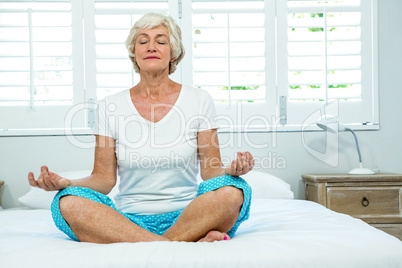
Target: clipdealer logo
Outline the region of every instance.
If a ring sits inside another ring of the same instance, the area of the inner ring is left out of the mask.
[[[324,118],[330,117],[339,118],[339,104],[338,100],[333,102],[329,103],[322,108],[317,110],[308,116],[302,125],[302,143],[304,148],[314,157],[322,162],[326,163],[332,167],[338,166],[339,162],[339,139],[338,124],[337,119],[333,124],[332,128],[336,130],[334,133],[328,132],[330,131],[325,131],[325,150],[322,152],[314,148],[307,144],[306,139],[306,134],[309,133],[309,129]]]

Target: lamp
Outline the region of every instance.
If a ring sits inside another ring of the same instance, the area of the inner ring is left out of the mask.
[[[338,132],[341,131],[349,131],[353,134],[355,141],[359,159],[359,168],[352,169],[347,173],[351,174],[370,175],[376,173],[371,170],[363,167],[360,149],[359,146],[357,137],[355,133],[352,129],[348,128],[343,125],[338,123],[335,117],[329,116],[327,116],[320,121],[315,124],[322,129],[331,133],[337,133],[337,129],[338,127]]]

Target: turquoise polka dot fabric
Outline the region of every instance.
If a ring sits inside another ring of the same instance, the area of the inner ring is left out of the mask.
[[[108,206],[114,209],[123,215],[131,221],[141,227],[156,234],[161,235],[173,225],[177,220],[182,212],[182,210],[158,215],[144,215],[130,214],[119,211],[115,206],[111,198],[105,195],[88,188],[78,187],[69,187],[57,193],[51,205],[52,216],[56,226],[73,240],[79,241],[69,226],[60,213],[59,205],[59,201],[61,197],[68,195],[80,196]],[[234,186],[243,190],[244,198],[244,202],[237,221],[228,233],[229,237],[233,237],[241,223],[249,218],[249,214],[252,194],[251,188],[246,181],[239,177],[235,177],[227,175],[203,181],[199,186],[197,196],[215,190],[224,186]]]
[[[234,177],[229,175],[225,175],[204,181],[200,184],[198,189],[197,196],[201,195],[207,192],[215,190],[224,186],[235,186],[235,187],[243,190],[244,199],[242,208],[239,215],[237,220],[233,227],[231,228],[227,234],[231,237],[233,237],[241,223],[248,219],[249,217],[251,201],[252,192],[251,188],[243,178],[239,177]]]

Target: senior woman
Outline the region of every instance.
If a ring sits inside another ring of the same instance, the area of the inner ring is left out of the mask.
[[[203,241],[208,242],[231,239],[240,224],[248,218],[252,190],[240,176],[253,169],[254,161],[249,152],[240,152],[228,167],[222,166],[217,135],[217,126],[214,119],[215,110],[212,98],[203,90],[181,85],[169,79],[169,74],[173,73],[184,55],[181,39],[181,31],[172,18],[159,14],[151,13],[143,16],[131,29],[126,44],[136,72],[140,73],[140,82],[132,88],[105,98],[98,106],[98,117],[94,129],[96,139],[94,167],[91,176],[77,180],[69,180],[49,171],[46,166],[41,166],[41,173],[36,181],[32,172],[28,174],[29,185],[49,191],[60,190],[52,203],[52,213],[56,226],[74,240],[99,243],[154,241]],[[117,183],[116,168],[120,177],[119,192],[115,199],[116,205],[107,195]],[[203,182],[198,186],[196,177],[199,167]]]

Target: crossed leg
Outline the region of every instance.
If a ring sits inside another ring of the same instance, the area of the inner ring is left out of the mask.
[[[135,224],[117,211],[108,206],[80,196],[68,195],[60,198],[60,211],[64,219],[80,242],[105,243],[131,242],[152,241],[169,241],[167,239],[148,231]]]
[[[60,211],[63,217],[79,240],[83,242],[104,243],[131,242],[160,241],[202,241],[211,242],[217,240],[223,240],[238,218],[243,202],[243,194],[242,190],[232,186],[225,186],[213,191],[211,191],[197,197],[185,208],[174,225],[170,228],[161,236],[148,231],[132,222],[117,211],[110,207],[82,197],[69,195],[65,196],[60,199]]]
[[[186,207],[174,225],[163,234],[162,236],[174,241],[197,241],[201,239],[201,241],[219,240],[223,240],[225,237],[228,238],[227,232],[233,227],[240,213],[243,202],[243,191],[233,186],[225,186],[214,191],[211,191],[197,197]]]

